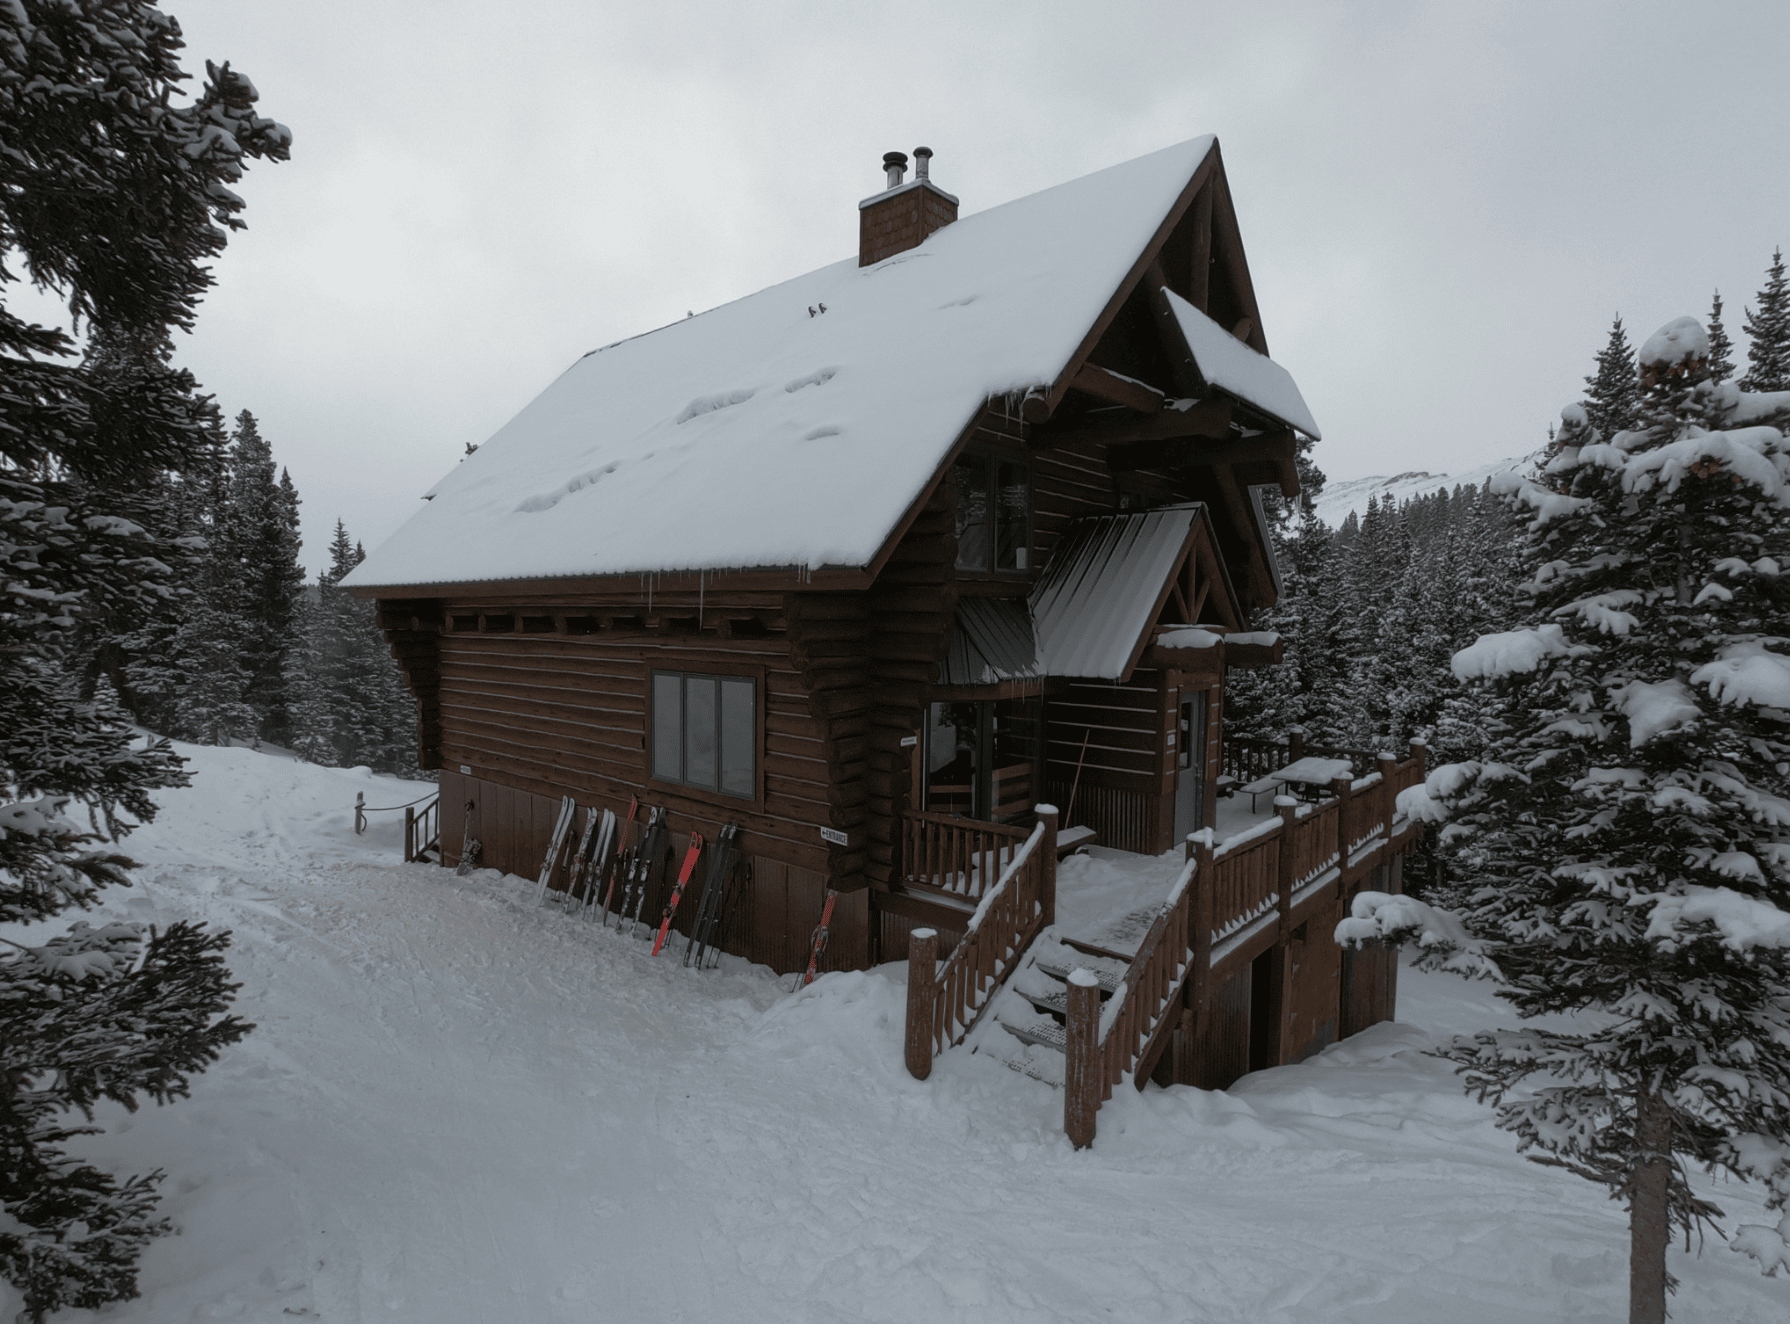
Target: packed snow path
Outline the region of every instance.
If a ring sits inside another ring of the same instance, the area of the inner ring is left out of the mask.
[[[737,959],[699,975],[638,941],[533,905],[533,881],[399,864],[395,814],[357,840],[348,812],[357,789],[374,805],[411,799],[414,785],[242,751],[193,749],[194,787],[165,794],[163,818],[128,841],[143,885],[113,895],[108,912],[164,922],[186,916],[233,928],[241,1011],[260,1027],[173,1106],[101,1118],[110,1129],[88,1152],[118,1169],[168,1168],[166,1209],[183,1233],[152,1245],[142,1264],[143,1300],[69,1321],[525,1321],[1346,1320],[1464,1324],[1622,1317],[1626,1287],[1624,1214],[1578,1179],[1527,1165],[1424,1047],[1434,1033],[1490,1023],[1490,998],[1452,978],[1403,974],[1401,1012],[1418,1025],[1384,1025],[1303,1065],[1256,1075],[1227,1093],[1121,1089],[1101,1111],[1096,1147],[1076,1155],[1061,1134],[1062,1094],[964,1049],[944,1054],[925,1084],[902,1069],[900,969],[827,976],[803,994]],[[1790,1291],[1713,1241],[1701,1260],[1673,1251],[1677,1320],[1783,1321]],[[1733,1214],[1756,1215],[1758,1199],[1729,1187],[1717,1193]],[[0,1319],[18,1308],[0,1287]]]

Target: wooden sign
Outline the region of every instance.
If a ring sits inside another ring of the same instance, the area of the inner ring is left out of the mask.
[[[822,827],[818,830],[823,840],[832,844],[844,847],[848,845],[848,837],[847,833],[827,827]]]

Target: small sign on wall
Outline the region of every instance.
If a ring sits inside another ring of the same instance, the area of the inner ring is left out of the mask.
[[[828,827],[820,827],[819,832],[824,841],[843,847],[848,845],[848,837],[847,833]]]
[[[900,739],[900,747],[905,748],[917,746],[918,740],[918,736],[907,736]]]
[[[471,767],[467,765],[460,765],[459,768],[460,773],[464,775],[471,775],[472,771]]]

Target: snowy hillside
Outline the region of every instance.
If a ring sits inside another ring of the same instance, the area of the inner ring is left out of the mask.
[[[700,974],[626,936],[535,906],[532,881],[398,864],[396,814],[358,840],[349,823],[356,790],[377,806],[411,799],[416,785],[239,750],[192,749],[193,787],[164,794],[165,814],[129,842],[142,884],[112,897],[111,914],[163,922],[189,916],[233,928],[241,1010],[260,1027],[175,1106],[101,1118],[110,1129],[89,1152],[118,1169],[168,1168],[166,1208],[183,1232],[152,1245],[142,1262],[143,1299],[104,1313],[108,1324],[190,1321],[704,1321],[1360,1320],[1381,1324],[1474,1324],[1621,1317],[1626,1296],[1626,1215],[1580,1179],[1525,1163],[1426,1048],[1437,1034],[1492,1024],[1495,1006],[1479,985],[1403,972],[1400,1024],[1382,1026],[1305,1064],[1250,1076],[1228,1093],[1121,1089],[1100,1114],[1095,1148],[1077,1155],[1061,1133],[1062,1094],[978,1056],[948,1051],[924,1084],[902,1069],[902,971],[828,975],[803,994],[739,960]],[[1782,1321],[1787,1290],[1712,1239],[1701,1260],[1674,1248],[1678,1320]],[[1730,1214],[1757,1215],[1759,1198],[1727,1186],[1715,1193]],[[18,1307],[0,1286],[0,1319]]]
[[[1358,517],[1364,514],[1370,497],[1384,500],[1390,495],[1400,503],[1420,495],[1428,495],[1440,488],[1452,489],[1458,485],[1481,486],[1488,477],[1523,466],[1528,460],[1519,457],[1502,460],[1478,468],[1455,473],[1411,471],[1389,477],[1378,475],[1345,480],[1329,478],[1316,503],[1317,516],[1332,528],[1339,527],[1352,510]]]

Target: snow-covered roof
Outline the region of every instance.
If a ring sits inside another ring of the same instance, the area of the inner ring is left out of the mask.
[[[1322,439],[1319,429],[1288,370],[1235,337],[1177,293],[1164,289],[1195,364],[1206,383],[1315,440]]]
[[[355,587],[747,567],[868,565],[968,423],[989,398],[1055,382],[1214,144],[1203,136],[963,219],[934,232],[920,246],[862,269],[850,258],[716,309],[586,355],[436,486],[431,500],[350,574]]]

